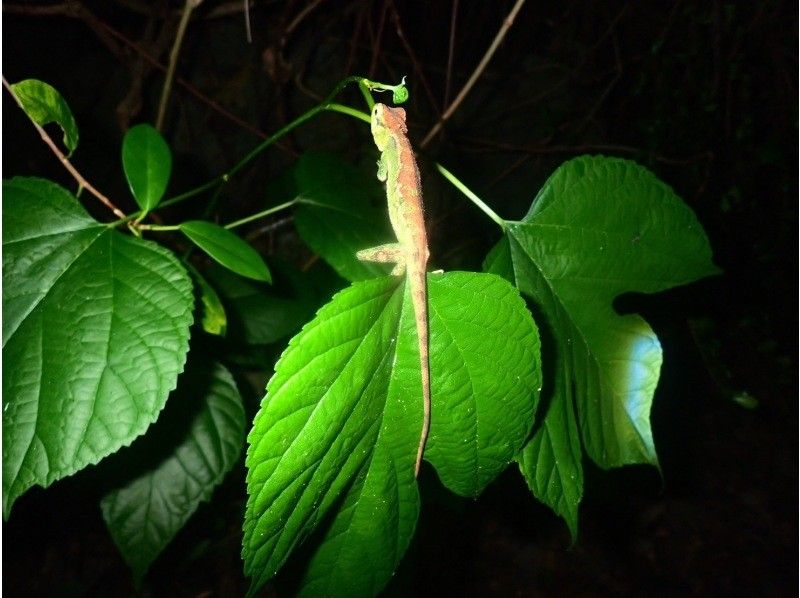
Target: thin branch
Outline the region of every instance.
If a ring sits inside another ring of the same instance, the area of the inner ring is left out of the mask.
[[[452,77],[454,54],[455,36],[458,10],[459,6],[459,0],[453,0],[453,5],[451,15],[450,32],[445,82],[444,101],[444,105],[447,105],[450,99],[450,92]]]
[[[160,101],[155,126],[157,130],[161,131],[172,86],[177,61],[190,17],[193,10],[202,3],[202,0],[186,0],[176,34],[175,40],[170,55],[169,63]]]
[[[294,220],[294,216],[289,216],[274,221],[250,231],[245,237],[246,240],[251,242],[263,235],[270,234],[274,231],[282,228]]]
[[[123,50],[109,34],[100,25],[97,19],[83,4],[73,1],[63,3],[41,6],[32,6],[3,3],[2,12],[6,13],[31,17],[46,17],[63,16],[82,20],[118,60],[123,61]]]
[[[252,33],[250,17],[250,9],[249,0],[244,0],[244,15],[245,19],[246,39],[248,44],[252,44]]]
[[[445,123],[459,106],[483,72],[510,28],[513,24],[514,19],[526,0],[517,0],[502,25],[489,48],[471,76],[451,105],[446,110],[439,120],[425,137],[420,144],[420,148],[424,148],[439,132]]]
[[[298,13],[286,27],[283,33],[281,41],[281,48],[285,46],[287,38],[292,35],[294,31],[310,13],[314,11],[324,0],[314,0]]]
[[[127,216],[118,208],[103,194],[88,182],[77,170],[40,125],[32,119],[30,119],[32,123],[40,135],[42,139],[50,148],[64,166],[77,182],[80,188],[85,188],[111,210],[114,214],[120,218],[124,218]],[[23,111],[27,115],[23,105],[4,76],[1,81],[15,101]]]
[[[34,6],[4,3],[2,7],[3,12],[14,14],[19,14],[29,16],[45,16],[68,15],[78,17],[79,7],[73,2],[61,2],[63,3],[40,6]]]
[[[404,33],[399,13],[395,5],[393,0],[387,0],[392,19],[395,25],[396,33],[411,61],[414,69],[430,102],[432,107],[437,111],[439,110],[438,105],[433,92],[424,74],[421,64],[416,55],[413,49],[407,40]]]
[[[81,10],[73,10],[73,2],[40,7],[31,7],[4,3],[2,7],[3,12],[33,16],[65,16],[84,20],[91,29],[102,39],[107,39],[101,34],[102,30],[132,49],[153,67],[165,73],[167,68],[158,61],[138,44],[132,41],[106,23],[96,18],[84,5],[77,5]],[[267,139],[268,135],[224,108],[215,101],[209,98],[181,77],[176,77],[175,81],[188,92],[200,101],[225,118],[262,139]],[[49,10],[36,10],[41,8]],[[240,0],[236,0],[239,4]]]
[[[380,47],[386,22],[386,17],[388,13],[388,2],[383,3],[377,30],[373,37],[372,55],[369,67],[367,72],[370,77],[372,77],[377,67],[379,57],[381,53],[381,49]]]

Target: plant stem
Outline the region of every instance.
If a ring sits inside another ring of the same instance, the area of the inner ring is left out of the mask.
[[[167,231],[174,231],[180,229],[180,225],[168,225],[146,224],[140,224],[136,226],[139,230],[160,231],[160,232]]]
[[[331,103],[326,106],[326,110],[337,112],[348,115],[361,120],[368,124],[372,121],[370,115],[352,108],[348,106],[336,103]]]
[[[225,225],[224,226],[225,229],[231,229],[258,219],[287,208],[295,204],[301,202],[297,199],[293,199],[282,204],[277,205],[257,213]]]
[[[125,219],[126,215],[118,208],[103,194],[93,186],[82,176],[58,147],[43,128],[29,116],[23,105],[6,79],[2,76],[2,81],[3,85],[8,91],[22,110],[31,121],[43,140],[77,182],[80,190],[85,188],[111,210],[114,214],[120,218]]]
[[[341,81],[327,97],[322,102],[283,127],[258,145],[227,173],[220,178],[224,182],[236,174],[269,146],[298,126],[325,110],[334,110],[369,121],[369,116],[341,105],[333,103],[333,98],[350,82],[361,82],[364,77],[352,76]]]
[[[186,0],[170,55],[170,59],[159,105],[155,127],[158,131],[162,130],[164,119],[173,81],[177,61],[188,23],[192,12],[203,0]]]
[[[474,203],[478,207],[505,231],[506,227],[506,222],[499,216],[484,202],[473,192],[444,167],[440,163],[435,163],[436,167],[442,175]]]
[[[379,88],[390,87],[372,83],[359,76],[350,76],[339,82],[333,90],[322,102],[283,127],[259,144],[227,172],[202,185],[160,203],[159,208],[167,207],[185,200],[217,187],[216,191],[205,212],[210,213],[218,200],[223,185],[246,166],[268,147],[297,127],[323,111],[328,110],[345,114],[369,123],[371,119],[369,115],[344,105],[333,102],[333,100],[347,84],[356,82],[367,99],[369,86],[373,85]],[[136,218],[140,212],[122,218],[122,223]]]

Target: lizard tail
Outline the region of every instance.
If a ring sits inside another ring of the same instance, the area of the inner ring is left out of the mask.
[[[429,349],[429,326],[427,308],[427,291],[417,308],[420,317],[417,318],[417,327],[423,397],[423,420],[422,427],[415,464],[415,478],[418,476],[422,461],[425,447],[430,430],[431,410],[431,395]]]

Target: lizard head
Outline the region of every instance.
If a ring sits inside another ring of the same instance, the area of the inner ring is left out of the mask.
[[[405,119],[406,114],[404,109],[400,108],[392,108],[380,103],[376,103],[373,108],[371,119],[371,129],[373,137],[378,148],[381,152],[384,151],[391,137],[391,132],[405,134],[407,130]]]

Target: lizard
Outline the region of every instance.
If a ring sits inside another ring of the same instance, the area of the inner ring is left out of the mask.
[[[412,148],[407,136],[406,115],[405,110],[375,103],[371,116],[371,130],[374,141],[381,154],[378,164],[377,178],[386,184],[389,217],[398,242],[359,251],[356,256],[363,261],[394,263],[393,275],[407,274],[411,295],[418,341],[423,399],[423,422],[415,464],[415,477],[418,476],[426,443],[430,429],[431,407],[428,302],[426,271],[429,255],[422,203],[422,195],[419,171]]]

